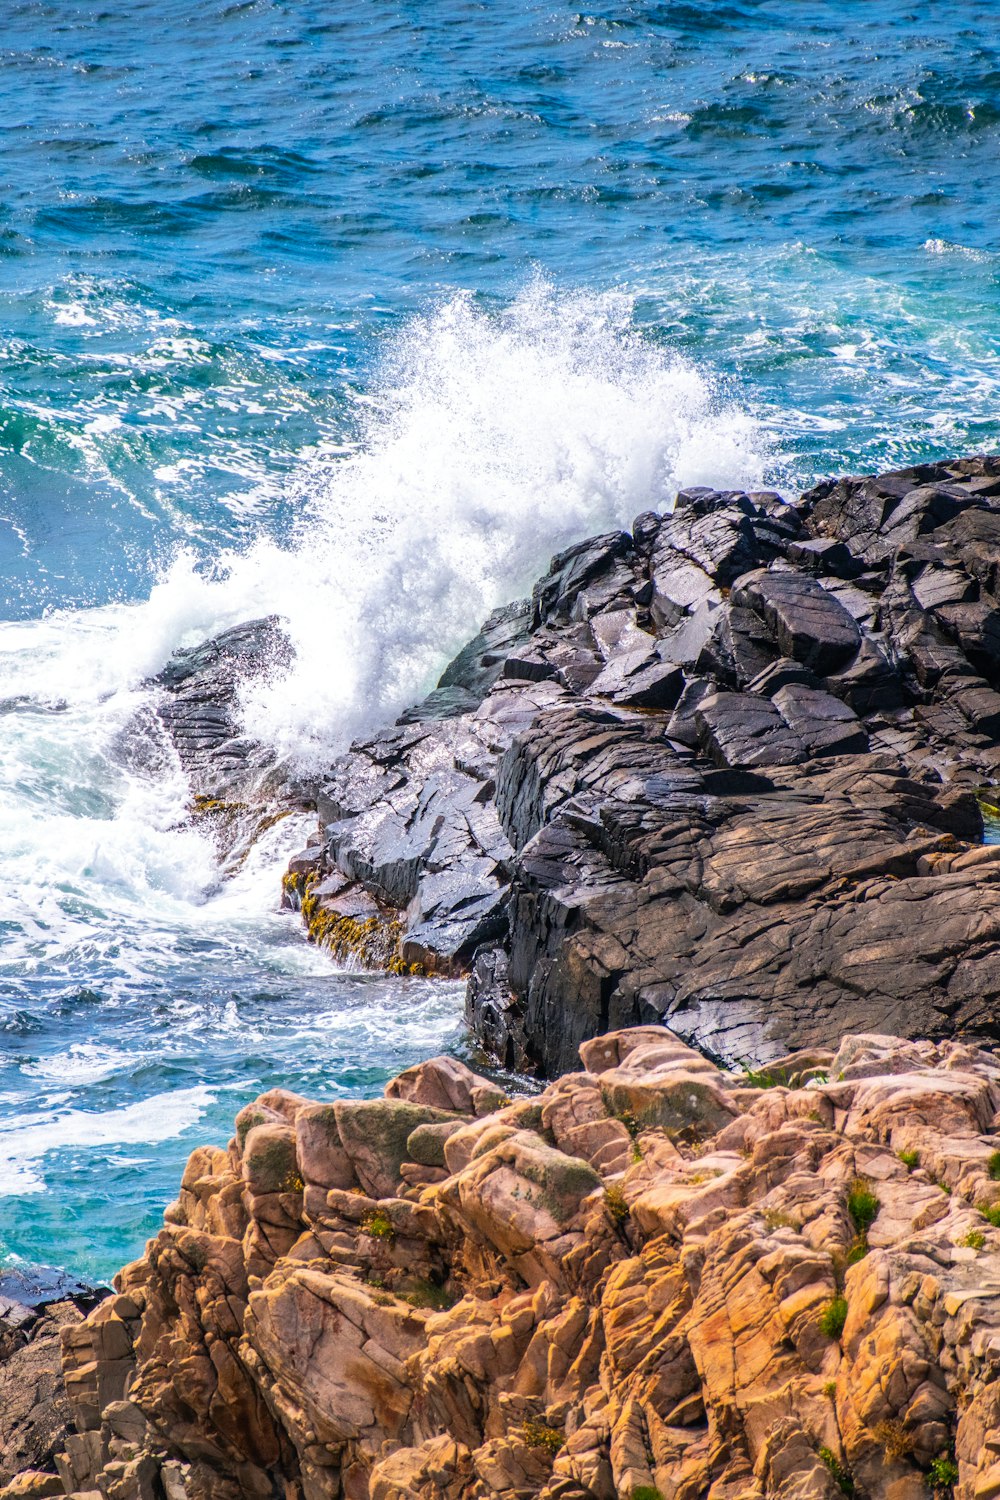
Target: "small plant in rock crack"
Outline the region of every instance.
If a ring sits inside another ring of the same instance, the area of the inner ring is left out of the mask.
[[[871,1185],[866,1179],[856,1178],[850,1185],[847,1198],[847,1207],[857,1235],[865,1236],[879,1213],[880,1204],[878,1198],[871,1189]]]
[[[909,1455],[913,1448],[913,1438],[899,1419],[888,1419],[876,1423],[871,1429],[872,1435],[881,1448],[886,1458],[892,1461],[897,1461]]]
[[[911,1172],[918,1167],[920,1163],[920,1156],[918,1151],[914,1150],[902,1150],[897,1153],[898,1160]]]
[[[527,1446],[544,1449],[554,1456],[561,1449],[565,1442],[565,1435],[563,1431],[538,1419],[528,1419],[522,1424],[521,1432]]]
[[[938,1456],[931,1464],[925,1477],[927,1483],[937,1500],[945,1500],[952,1495],[954,1487],[959,1481],[959,1472],[957,1464],[952,1456],[946,1453]]]
[[[822,1447],[818,1450],[820,1458],[841,1490],[847,1496],[852,1498],[855,1494],[855,1485],[850,1471],[836,1456],[828,1447]]]
[[[361,1225],[362,1231],[371,1238],[385,1240],[389,1240],[395,1238],[395,1230],[388,1216],[381,1210],[376,1210],[366,1216]]]
[[[856,1236],[848,1249],[845,1259],[845,1267],[849,1267],[858,1263],[865,1258],[869,1251],[869,1247],[866,1235],[862,1234]]]
[[[787,1078],[781,1071],[773,1072],[765,1069],[756,1070],[743,1063],[743,1079],[747,1086],[752,1088],[767,1089],[778,1087],[787,1087]]]
[[[820,1315],[819,1322],[820,1330],[831,1339],[839,1340],[843,1332],[848,1313],[848,1304],[846,1298],[838,1295],[827,1304]]]
[[[620,1186],[616,1184],[605,1189],[605,1205],[610,1216],[615,1223],[619,1225],[624,1224],[630,1216],[630,1209]]]
[[[987,1167],[987,1171],[991,1180],[1000,1181],[1000,1151],[994,1151],[988,1159]]]

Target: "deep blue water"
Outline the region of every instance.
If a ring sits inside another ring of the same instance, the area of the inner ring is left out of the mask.
[[[459,991],[339,976],[274,909],[280,863],[302,828],[285,831],[236,884],[220,887],[211,849],[185,821],[179,778],[144,779],[116,761],[115,734],[146,693],[140,683],[179,644],[266,607],[285,614],[300,655],[290,678],[246,702],[248,728],[309,765],[423,689],[488,606],[520,590],[559,544],[668,498],[678,482],[807,484],[819,476],[998,446],[1000,415],[999,219],[1000,59],[994,8],[984,2],[909,9],[883,0],[639,5],[581,12],[551,4],[371,3],[350,10],[308,0],[132,0],[126,5],[7,0],[0,46],[0,701],[18,698],[0,742],[0,1148],[0,1251],[106,1272],[142,1245],[193,1141],[223,1138],[242,1099],[278,1078],[318,1093],[372,1091],[397,1066],[458,1036]]]

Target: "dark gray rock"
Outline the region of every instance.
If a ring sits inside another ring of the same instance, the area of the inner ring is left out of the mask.
[[[805,685],[789,684],[775,691],[771,700],[788,726],[813,756],[850,755],[867,752],[869,746],[865,730],[850,707],[832,694]]]
[[[55,1456],[64,1448],[67,1433],[72,1430],[71,1412],[63,1381],[61,1361],[61,1329],[75,1324],[110,1293],[108,1288],[95,1287],[51,1268],[6,1267],[0,1273],[0,1487],[26,1469],[55,1473]]]
[[[827,482],[789,506],[777,494],[683,490],[672,513],[645,512],[625,531],[586,540],[560,554],[525,602],[494,613],[421,704],[338,759],[315,792],[322,832],[290,867],[291,900],[341,926],[381,925],[387,940],[364,951],[364,960],[469,975],[470,1022],[480,1041],[509,1067],[575,1067],[578,1042],[606,1028],[662,1019],[723,1058],[761,1057],[830,1041],[844,1030],[891,1029],[907,1035],[1000,1037],[1000,863],[973,848],[983,831],[974,789],[1000,779],[1000,458],[990,456]],[[162,691],[179,706],[171,726],[197,778],[220,757],[223,775],[241,762],[223,685],[280,657],[272,636],[270,649],[224,640],[178,666]]]
[[[770,629],[781,654],[792,657],[821,675],[844,668],[857,653],[862,636],[857,623],[836,597],[810,576],[786,570],[757,570],[740,579],[732,592],[731,603],[757,613]]]
[[[795,764],[806,757],[806,747],[801,738],[789,725],[772,699],[747,693],[722,692],[708,695],[700,702],[695,715],[701,747],[716,765],[736,768]]]

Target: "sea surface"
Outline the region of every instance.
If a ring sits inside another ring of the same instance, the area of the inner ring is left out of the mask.
[[[1000,50],[994,5],[960,0],[943,7],[835,0],[628,4],[585,10],[534,1],[331,4],[327,0],[6,0],[0,49],[0,1254],[106,1277],[153,1232],[194,1143],[226,1140],[239,1105],[276,1081],[323,1098],[371,1093],[413,1059],[462,1043],[460,986],[338,972],[277,906],[281,868],[308,825],[280,824],[234,880],[222,880],[212,847],[187,818],[181,773],[123,765],[116,740],[172,650],[269,609],[284,615],[299,654],[286,677],[245,694],[245,727],[310,769],[425,690],[490,607],[520,593],[562,544],[668,502],[681,482],[801,488],[822,476],[1000,447],[1000,216]]]

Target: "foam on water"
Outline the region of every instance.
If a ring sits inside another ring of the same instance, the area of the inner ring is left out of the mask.
[[[111,1145],[134,1144],[153,1145],[179,1136],[202,1118],[206,1107],[214,1101],[213,1093],[202,1086],[154,1095],[112,1111],[100,1113],[68,1108],[0,1122],[0,1196],[16,1196],[29,1192],[42,1192],[46,1183],[38,1165],[46,1155],[69,1146],[78,1151]]]

